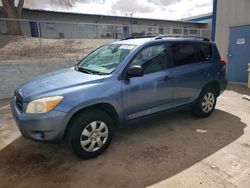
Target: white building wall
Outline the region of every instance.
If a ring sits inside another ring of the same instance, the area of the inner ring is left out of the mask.
[[[244,25],[250,25],[250,0],[218,0],[217,8],[217,12],[216,33],[216,41],[220,52],[223,59],[228,60],[227,56],[229,47],[229,41],[230,27]]]

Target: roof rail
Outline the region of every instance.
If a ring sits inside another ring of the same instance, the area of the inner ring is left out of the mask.
[[[153,38],[156,40],[159,39],[168,38],[166,37],[175,38],[185,38],[194,39],[206,41],[211,41],[209,39],[204,37],[190,36],[175,35],[159,35]]]
[[[149,35],[145,36],[137,36],[127,37],[120,40],[124,40],[134,39],[143,38],[153,38],[155,40],[166,38],[185,38],[198,40],[207,41],[211,41],[207,38],[203,37],[191,36],[175,35]]]
[[[127,40],[132,39],[145,38],[154,38],[160,35],[148,35],[146,36],[135,36],[123,38],[120,40]]]

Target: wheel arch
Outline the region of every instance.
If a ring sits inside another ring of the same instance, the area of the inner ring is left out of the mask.
[[[77,110],[70,118],[65,129],[63,138],[65,139],[67,137],[67,133],[68,133],[70,128],[71,122],[77,115],[86,111],[93,110],[100,110],[107,113],[111,118],[113,121],[115,127],[119,126],[120,122],[119,116],[113,105],[112,105],[108,103],[97,103],[99,104],[94,104]]]
[[[204,90],[206,88],[210,87],[215,89],[216,94],[217,98],[220,94],[220,88],[221,90],[219,82],[215,80],[214,80],[212,81],[211,81],[205,84],[201,91],[200,92],[201,94],[202,90]]]

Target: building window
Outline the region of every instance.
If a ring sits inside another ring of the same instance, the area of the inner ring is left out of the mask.
[[[99,26],[98,27],[98,33],[101,34],[101,38],[111,38],[115,37],[115,34],[116,30],[115,26],[111,25],[101,25]]]
[[[164,28],[165,34],[170,34],[171,32],[171,28]]]
[[[182,34],[182,29],[173,29],[173,34]]]
[[[52,22],[47,22],[49,23],[45,23],[46,30],[56,30],[56,24]]]
[[[96,28],[96,25],[84,24],[79,24],[78,28],[79,26],[79,31],[86,32],[87,33],[91,33],[95,32]]]
[[[188,35],[188,29],[187,28],[183,28],[183,35]]]
[[[190,29],[189,33],[191,34],[189,35],[198,35],[198,30],[194,29]]]

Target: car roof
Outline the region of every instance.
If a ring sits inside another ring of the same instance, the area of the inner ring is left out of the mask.
[[[146,43],[152,41],[153,38],[136,38],[134,39],[123,39],[119,41],[112,42],[112,44],[124,44],[137,45],[141,45]]]
[[[198,42],[211,43],[209,39],[201,37],[187,36],[157,36],[155,37],[147,37],[131,38],[121,39],[123,40],[113,42],[110,44],[123,44],[132,45],[136,45],[136,46],[145,44],[150,42],[157,41],[163,41],[167,42],[170,41],[189,42]]]

